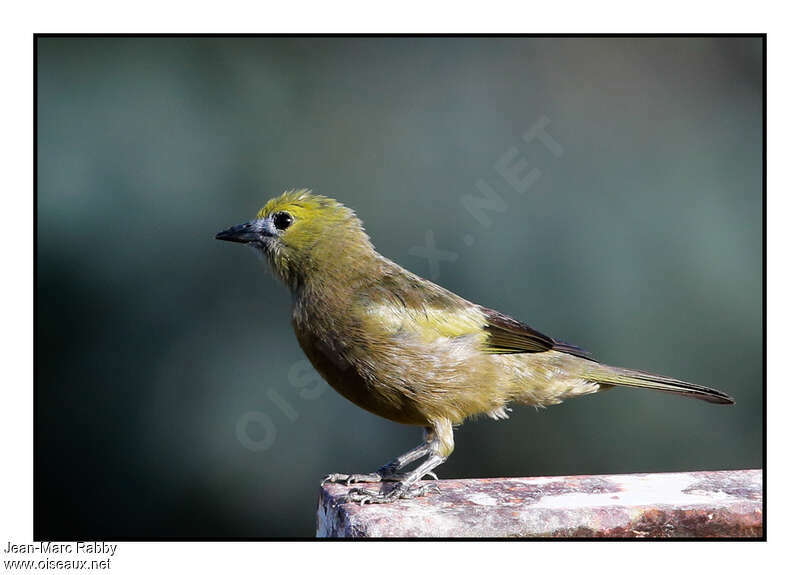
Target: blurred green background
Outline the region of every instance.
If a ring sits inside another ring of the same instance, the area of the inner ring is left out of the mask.
[[[38,43],[37,371],[36,538],[81,539],[313,536],[319,479],[328,472],[368,472],[419,442],[419,430],[384,421],[350,404],[311,375],[289,324],[290,296],[248,249],[213,240],[216,231],[251,218],[266,200],[287,188],[309,187],[355,208],[380,253],[472,300],[512,315],[546,333],[586,348],[604,362],[653,371],[723,389],[738,399],[732,408],[637,390],[615,390],[540,411],[518,406],[509,421],[472,420],[456,430],[456,451],[439,471],[442,478],[755,468],[762,464],[762,41],[754,38],[568,38],[39,38]],[[540,175],[522,195],[494,167],[500,158],[514,153]],[[483,224],[465,208],[465,196],[480,197],[476,182],[483,179],[502,198]],[[522,136],[540,119],[563,153]],[[418,253],[428,238],[450,254],[435,267]]]

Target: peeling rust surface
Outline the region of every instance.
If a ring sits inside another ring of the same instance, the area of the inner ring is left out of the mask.
[[[376,505],[347,503],[345,497],[351,487],[328,483],[320,491],[317,537],[365,538],[418,537],[581,537],[649,538],[694,537],[701,538],[762,537],[761,470],[711,472],[524,478],[448,480],[436,482],[442,492],[421,498]]]

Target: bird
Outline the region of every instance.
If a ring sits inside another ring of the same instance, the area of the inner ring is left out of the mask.
[[[292,294],[292,324],[297,340],[313,367],[339,394],[369,412],[398,423],[423,427],[422,443],[370,473],[330,473],[322,481],[349,484],[348,502],[387,503],[438,491],[435,481],[420,481],[427,476],[437,479],[433,470],[446,461],[454,449],[453,427],[472,417],[484,415],[496,420],[509,417],[510,403],[544,407],[618,386],[662,391],[719,404],[734,405],[734,399],[722,391],[660,375],[602,364],[581,348],[553,338],[505,314],[472,302],[411,272],[377,252],[356,213],[334,199],[303,189],[292,189],[268,201],[252,220],[217,233],[215,239],[246,244],[257,252]],[[419,460],[423,461],[406,472],[400,472]]]

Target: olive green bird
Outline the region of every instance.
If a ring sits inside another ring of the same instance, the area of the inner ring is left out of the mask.
[[[446,460],[454,450],[453,427],[471,416],[483,414],[495,419],[507,418],[510,402],[542,407],[616,386],[636,387],[674,393],[719,404],[734,404],[733,398],[721,391],[658,375],[600,364],[579,348],[554,339],[506,315],[471,302],[412,273],[376,252],[354,211],[331,199],[302,190],[288,192],[268,202],[253,220],[218,233],[216,239],[248,244],[262,254],[276,275],[287,284],[293,295],[292,322],[298,341],[314,367],[335,390],[360,407],[392,421],[424,427],[424,443],[368,474],[332,474],[322,480],[347,483],[393,481],[392,488],[381,492],[355,487],[347,496],[353,501],[378,503],[422,495],[434,488],[432,483],[414,484]],[[403,475],[399,470],[422,458],[423,463]]]

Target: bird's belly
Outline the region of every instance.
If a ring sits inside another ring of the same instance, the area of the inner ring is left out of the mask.
[[[360,407],[374,414],[399,423],[414,425],[428,425],[430,421],[411,400],[398,390],[393,390],[391,385],[377,385],[359,372],[355,365],[342,358],[339,352],[330,348],[314,337],[296,331],[299,344],[313,366],[334,389],[343,396]]]

